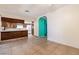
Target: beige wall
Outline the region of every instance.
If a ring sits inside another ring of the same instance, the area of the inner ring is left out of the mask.
[[[63,44],[71,46],[78,48],[79,48],[79,5],[67,5],[54,11],[50,13],[44,14],[47,16],[48,20],[48,40],[57,42]]]

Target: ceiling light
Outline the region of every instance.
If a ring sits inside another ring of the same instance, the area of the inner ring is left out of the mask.
[[[25,12],[29,12],[29,10],[25,10]]]

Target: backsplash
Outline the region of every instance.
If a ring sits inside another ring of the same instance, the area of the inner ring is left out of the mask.
[[[2,27],[9,28],[16,28],[17,23],[16,25],[16,23],[4,22],[2,20]]]

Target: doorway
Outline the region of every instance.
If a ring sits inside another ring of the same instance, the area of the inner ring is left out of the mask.
[[[27,24],[26,30],[27,29],[28,30],[28,34],[32,34],[32,28],[31,30],[32,26],[31,24]]]
[[[41,17],[39,19],[39,37],[47,37],[47,17],[45,16]]]
[[[25,26],[28,31],[28,36],[33,36],[34,34],[34,21],[28,23],[26,23]]]

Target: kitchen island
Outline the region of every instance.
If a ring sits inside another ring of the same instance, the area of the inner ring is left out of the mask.
[[[8,40],[18,38],[24,37],[28,37],[28,31],[27,30],[17,29],[18,30],[14,29],[16,30],[12,29],[14,30],[1,30],[0,33],[1,38],[0,39],[1,41],[6,40]]]

